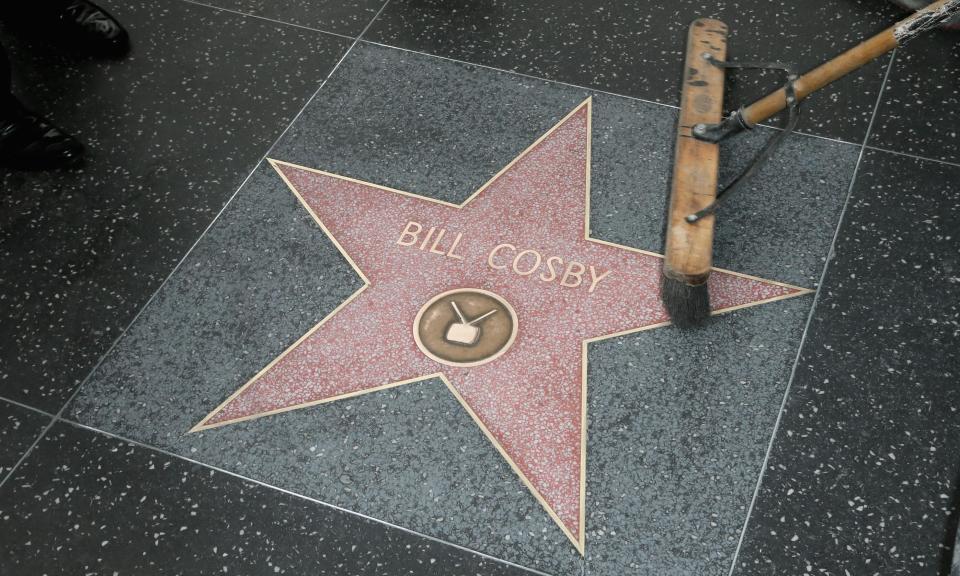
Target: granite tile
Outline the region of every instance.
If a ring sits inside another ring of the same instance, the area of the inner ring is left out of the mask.
[[[205,4],[320,30],[341,34],[352,37],[357,37],[371,21],[384,3],[384,0],[351,0],[347,1],[323,0],[201,0]]]
[[[736,567],[737,575],[806,574],[907,574],[918,576],[946,574],[949,570],[951,533],[957,523],[960,468],[960,389],[956,385],[960,368],[960,290],[957,242],[960,228],[960,193],[955,184],[960,168],[881,152],[869,152],[865,157],[809,331],[782,422]]]
[[[4,544],[0,559],[0,572],[7,574],[218,574],[415,575],[518,575],[530,572],[335,509],[139,446],[62,422],[57,424],[0,492],[0,531]]]
[[[615,576],[623,573],[720,576],[727,575],[789,376],[810,301],[797,299],[741,311],[692,333],[669,329],[651,331],[592,346],[590,358],[591,382],[588,462],[587,576]]]
[[[860,0],[814,0],[801,3],[762,0],[703,2],[688,0],[669,2],[581,2],[570,0],[546,0],[539,2],[511,2],[507,0],[469,0],[453,3],[442,0],[392,0],[364,39],[391,45],[678,106],[687,27],[697,17],[717,17],[731,26],[730,59],[794,62],[806,71],[902,18],[903,14],[888,3]],[[860,143],[864,137],[889,58],[884,57],[808,99],[803,108],[800,131]],[[739,107],[784,82],[782,77],[769,73],[731,72],[726,100],[730,109]]]
[[[49,424],[51,417],[5,401],[0,400],[0,481],[4,478],[13,468],[43,431],[44,427]]]
[[[960,163],[960,72],[960,48],[956,32],[937,31],[918,38],[898,51],[884,91],[882,101],[868,145],[885,149],[953,162]]]
[[[68,408],[71,418],[353,510],[553,574],[577,574],[582,566],[577,552],[442,383],[431,380],[196,433],[186,432],[259,370],[362,285],[359,278],[270,167],[262,165]],[[588,96],[579,89],[368,44],[356,47],[271,154],[274,158],[448,201],[461,201]],[[668,328],[591,347],[590,395],[598,410],[614,410],[621,406],[606,390],[625,390],[638,375],[618,353],[621,346],[642,357],[663,355],[665,341],[676,350],[675,379],[706,388],[710,381],[696,370],[703,340],[714,337],[709,360],[728,367],[729,383],[717,388],[713,413],[675,399],[650,426],[658,426],[686,411],[697,418],[664,433],[671,443],[688,444],[693,430],[714,430],[730,439],[730,447],[714,446],[710,457],[729,458],[708,477],[693,478],[650,505],[686,507],[702,504],[704,494],[718,495],[715,537],[703,546],[730,557],[764,451],[780,399],[811,300],[803,298],[719,317],[705,332],[686,335]],[[725,206],[718,234],[717,263],[739,271],[809,287],[819,276],[858,155],[857,146],[796,135],[751,189]],[[607,95],[593,95],[592,236],[654,251],[660,249],[676,111],[658,105]],[[677,477],[687,460],[660,459],[655,470],[593,468],[588,453],[588,500],[597,508],[587,521],[587,552],[600,574],[618,563],[665,567],[674,553],[666,545],[641,551],[602,536],[604,521],[630,506],[589,483],[630,482],[647,474]],[[732,144],[727,169],[732,170],[771,133],[761,129]],[[589,450],[627,450],[616,435],[600,434]],[[641,372],[665,403],[670,391],[653,371]],[[675,534],[689,528],[691,515],[663,516]],[[745,420],[742,429],[725,429],[714,413]],[[621,531],[649,529],[649,519],[639,519]],[[634,433],[655,438],[655,429],[639,427]],[[611,428],[604,414],[596,426]]]
[[[83,170],[40,173],[0,172],[0,342],[0,394],[55,413],[234,190],[321,82],[349,44],[341,38],[248,18],[185,3],[137,0],[109,7],[129,29],[134,47],[130,57],[120,62],[80,61],[8,35],[15,75],[13,88],[31,107],[45,114],[87,143],[89,158]]]

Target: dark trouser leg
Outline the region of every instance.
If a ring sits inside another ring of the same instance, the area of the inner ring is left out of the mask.
[[[22,169],[49,169],[78,166],[83,153],[83,147],[79,142],[50,123],[42,117],[23,108],[11,93],[11,80],[10,65],[2,45],[0,45],[0,165]]]
[[[9,61],[5,50],[2,44],[0,44],[0,119],[7,118],[14,116],[21,108],[11,91],[11,70]]]
[[[0,43],[0,102],[6,104],[11,97],[11,78],[10,65],[4,47]]]

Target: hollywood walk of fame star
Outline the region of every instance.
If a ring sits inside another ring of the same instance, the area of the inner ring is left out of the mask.
[[[462,204],[443,202],[271,159],[271,164],[362,278],[365,285],[201,421],[193,430],[202,430],[433,378],[442,380],[579,551],[584,551],[586,432],[586,354],[588,342],[669,324],[659,300],[660,255],[589,238],[591,103],[588,98]],[[711,305],[717,313],[799,295],[809,290],[720,270],[710,277]]]

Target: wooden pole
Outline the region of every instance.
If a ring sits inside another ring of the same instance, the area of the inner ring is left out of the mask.
[[[840,55],[799,77],[795,82],[795,89],[800,100],[910,40],[917,35],[945,21],[960,11],[960,0],[939,0]],[[781,88],[746,107],[742,112],[742,119],[751,126],[764,121],[779,113],[787,106],[785,89]]]

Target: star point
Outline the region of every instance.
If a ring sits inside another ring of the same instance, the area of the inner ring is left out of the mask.
[[[460,205],[441,201],[273,159],[271,165],[363,280],[363,286],[190,430],[199,431],[439,377],[582,555],[585,541],[587,343],[666,325],[670,322],[659,300],[660,255],[589,237],[591,99],[585,100]],[[712,305],[716,313],[803,294],[805,289],[720,270],[711,276]]]

